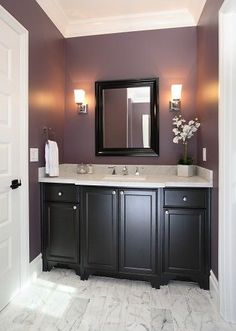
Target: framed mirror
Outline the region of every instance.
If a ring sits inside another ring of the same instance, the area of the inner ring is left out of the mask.
[[[137,79],[109,81],[99,81],[95,82],[96,105],[96,155],[101,156],[157,156],[159,152],[159,128],[158,107],[159,87],[157,78],[152,78],[148,79]]]

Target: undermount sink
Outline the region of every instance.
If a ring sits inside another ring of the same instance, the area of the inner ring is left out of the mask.
[[[142,181],[146,179],[144,176],[128,175],[107,175],[103,177],[103,180],[109,180],[114,181],[112,180],[125,181]]]

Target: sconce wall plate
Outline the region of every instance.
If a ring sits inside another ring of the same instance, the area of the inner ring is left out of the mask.
[[[174,112],[182,110],[181,109],[181,100],[177,99],[175,100],[173,100],[169,102],[169,108],[170,112]]]
[[[88,112],[88,105],[86,104],[77,104],[78,108],[78,114],[87,114]]]

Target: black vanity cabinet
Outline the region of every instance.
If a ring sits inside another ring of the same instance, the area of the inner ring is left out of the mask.
[[[148,280],[156,288],[167,283],[171,280],[188,280],[198,282],[203,289],[209,289],[210,254],[210,188],[164,188],[153,189],[89,186],[78,186],[70,184],[42,184],[42,234],[43,270],[48,271],[54,266],[73,268],[85,280],[91,275],[101,275],[132,279]]]
[[[164,190],[164,212],[162,226],[163,231],[162,244],[163,253],[162,258],[162,279],[164,283],[171,279],[179,279],[183,278],[198,282],[202,288],[208,289],[209,285],[209,244],[210,240],[209,229],[208,204],[208,197],[209,191],[206,189],[179,189],[169,188]]]
[[[83,230],[83,236],[84,266],[86,273],[89,273],[95,271],[117,272],[117,268],[118,258],[117,254],[118,248],[118,227],[117,190],[111,188],[91,187],[84,187],[82,190],[83,214],[82,218]]]
[[[113,274],[113,276],[150,280],[153,286],[157,286],[156,275],[156,247],[157,243],[156,236],[156,190],[128,189],[123,190],[121,189],[94,187],[82,187],[82,206],[83,213],[82,217],[83,231],[84,265],[85,279],[90,274]]]
[[[42,198],[43,202],[42,209],[42,228],[43,238],[42,242],[43,262],[43,270],[45,271],[49,270],[54,266],[60,266],[69,267],[75,269],[78,274],[80,261],[79,256],[80,249],[79,244],[79,196],[78,189],[75,185],[59,184],[47,184],[42,186]]]

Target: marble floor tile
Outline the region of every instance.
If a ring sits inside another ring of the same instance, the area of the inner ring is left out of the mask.
[[[206,302],[206,297],[202,296],[202,301],[199,296],[194,304],[192,302],[193,296],[190,300],[189,295],[184,295],[175,295],[171,296],[171,304],[170,308],[172,312],[174,327],[174,331],[236,331],[236,326],[232,326],[224,322],[216,312],[210,301]],[[196,303],[198,301],[199,305],[198,307]]]
[[[106,296],[100,296],[95,298],[91,298],[85,313],[81,322],[80,328],[77,330],[82,331],[100,331],[102,326],[102,320],[104,312],[104,308],[106,300]]]
[[[174,327],[172,315],[171,310],[165,309],[160,309],[152,308],[151,311],[151,330],[159,331],[174,331]]]
[[[198,288],[193,289],[195,290],[189,292],[186,297],[186,300],[188,304],[192,311],[197,312],[204,312],[202,313],[208,312],[210,313],[214,311],[216,307],[212,306],[212,302],[208,291],[205,291]]]
[[[122,317],[123,309],[123,305],[121,300],[113,297],[107,297],[104,307],[103,315],[101,321],[101,330],[104,331],[111,331],[109,330],[119,331],[123,328],[124,330],[124,322]]]
[[[201,290],[195,283],[173,282],[166,286],[162,286],[159,290],[154,289],[146,282],[125,280],[92,276],[86,281],[82,281],[72,270],[54,269],[49,272],[43,273],[19,294],[5,309],[0,312],[0,331],[160,331],[236,331],[236,326],[225,323],[217,313],[213,305],[208,291]]]
[[[123,314],[122,316],[124,323],[125,328],[123,329],[126,331],[150,331],[151,329],[151,307],[147,305],[146,305],[127,304],[123,306]]]
[[[119,279],[119,280],[114,279],[113,278],[114,282],[109,284],[111,285],[108,289],[107,296],[110,297],[111,297],[121,302],[126,302],[130,294],[132,286],[132,281],[126,280],[125,279],[123,280]]]
[[[171,304],[170,295],[168,286],[161,286],[159,290],[157,290],[153,288],[151,288],[151,298],[150,302],[151,306],[161,309],[169,309]]]
[[[131,283],[131,287],[127,297],[127,302],[128,304],[145,305],[150,305],[151,299],[151,289],[152,289],[149,283],[141,281],[132,281]]]
[[[199,288],[197,284],[195,283],[186,282],[176,281],[171,281],[168,285],[169,291],[171,295],[187,295],[189,291],[191,291],[196,288]]]

